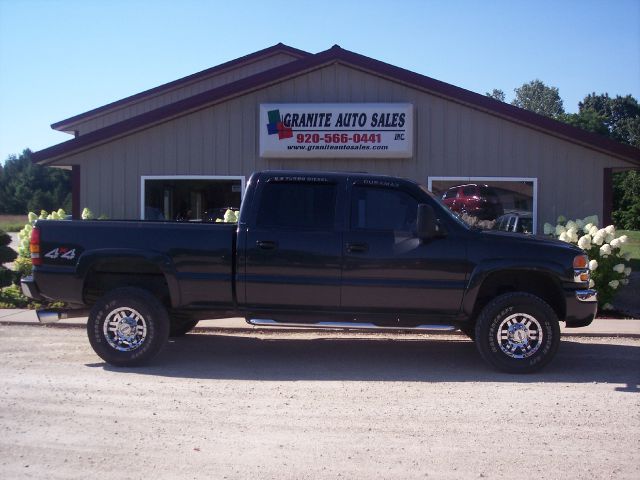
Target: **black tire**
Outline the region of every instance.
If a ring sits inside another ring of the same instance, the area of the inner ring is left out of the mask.
[[[169,318],[166,310],[159,300],[146,290],[130,287],[126,287],[111,291],[99,299],[92,308],[87,323],[87,331],[90,343],[96,354],[108,363],[115,366],[124,367],[136,366],[144,363],[156,356],[167,342],[169,331]]]
[[[171,317],[171,320],[169,333],[169,337],[180,337],[185,335],[194,329],[199,322],[199,320],[190,319],[186,319],[178,317]]]
[[[517,292],[504,294],[491,301],[481,312],[476,323],[476,345],[483,359],[498,369],[510,373],[532,373],[544,367],[554,358],[560,344],[560,330],[558,317],[554,311],[545,301],[531,294]]]

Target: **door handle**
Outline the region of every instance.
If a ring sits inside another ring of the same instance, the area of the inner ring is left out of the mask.
[[[347,246],[347,252],[350,253],[364,253],[368,251],[368,245],[365,243],[347,243],[346,248]]]
[[[266,250],[273,250],[277,248],[277,244],[275,241],[265,240],[257,240],[256,242],[256,246],[261,249]]]

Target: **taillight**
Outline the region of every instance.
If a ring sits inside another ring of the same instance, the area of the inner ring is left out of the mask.
[[[37,266],[42,264],[42,259],[40,255],[40,230],[35,226],[32,230],[30,240],[30,256],[31,254],[32,265]]]

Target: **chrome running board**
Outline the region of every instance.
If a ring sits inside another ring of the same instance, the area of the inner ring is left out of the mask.
[[[256,326],[283,327],[300,328],[335,329],[381,330],[408,330],[431,331],[455,331],[456,327],[449,325],[420,325],[412,327],[379,326],[371,323],[351,322],[328,322],[306,323],[300,323],[280,322],[270,319],[247,319],[247,323]]]

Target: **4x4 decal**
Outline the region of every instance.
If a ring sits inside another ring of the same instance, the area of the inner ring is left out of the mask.
[[[76,255],[76,249],[71,249],[63,247],[59,247],[52,250],[45,254],[44,257],[52,259],[56,259],[60,258],[66,260],[73,260]]]

